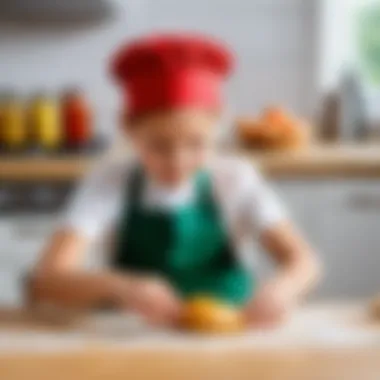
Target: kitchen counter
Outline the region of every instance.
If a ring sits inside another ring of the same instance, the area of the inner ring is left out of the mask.
[[[251,331],[235,336],[201,336],[149,328],[131,316],[108,314],[88,316],[66,316],[62,314],[48,319],[23,311],[0,311],[0,376],[6,380],[45,379],[65,380],[109,378],[114,380],[130,378],[142,380],[163,378],[188,380],[193,379],[253,379],[341,379],[350,380],[362,378],[367,380],[378,379],[380,368],[380,325],[370,320],[367,311],[367,305],[363,303],[317,304],[305,307],[297,312],[285,326],[273,331]]]
[[[245,150],[239,150],[235,153],[244,156],[249,160],[261,167],[264,173],[273,178],[350,178],[380,178],[380,144],[378,145],[316,145],[304,150],[291,152],[253,152]],[[70,156],[59,158],[43,158],[39,157],[23,158],[0,158],[0,179],[18,181],[45,180],[76,180],[84,175],[99,157],[81,157]],[[112,151],[107,154],[113,156],[116,151]]]

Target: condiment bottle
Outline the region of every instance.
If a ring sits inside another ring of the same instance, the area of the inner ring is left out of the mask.
[[[29,120],[31,131],[31,135],[35,146],[44,150],[55,150],[61,147],[62,143],[62,130],[61,117],[59,105],[54,98],[43,95],[38,95],[31,101],[29,109]]]
[[[80,149],[85,148],[91,141],[93,137],[92,112],[89,104],[83,93],[77,90],[72,90],[64,94],[62,102],[62,112],[63,126],[66,146],[69,148]]]
[[[9,95],[4,95],[0,101],[0,138],[1,144],[6,150],[11,152],[18,151],[26,147],[28,136],[24,105],[22,101],[15,96],[7,94]]]

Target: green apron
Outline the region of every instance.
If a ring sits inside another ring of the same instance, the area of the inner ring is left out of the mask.
[[[196,195],[194,202],[173,210],[167,210],[155,209],[142,205],[141,198],[144,182],[144,176],[142,170],[136,169],[131,176],[127,190],[127,197],[125,210],[121,216],[113,265],[120,270],[137,271],[145,274],[160,275],[170,282],[182,296],[186,298],[196,295],[207,295],[234,304],[241,305],[248,301],[252,295],[254,287],[254,277],[236,259],[222,218],[212,193],[212,185],[208,173],[200,172],[196,177]]]

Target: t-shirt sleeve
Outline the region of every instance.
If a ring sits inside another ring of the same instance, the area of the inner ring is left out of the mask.
[[[288,214],[283,203],[273,189],[267,182],[256,168],[251,163],[242,163],[239,170],[239,177],[242,182],[241,187],[242,194],[241,195],[243,212],[245,212],[248,219],[255,230],[259,234],[271,227],[288,218]]]
[[[123,191],[128,177],[126,168],[118,165],[107,163],[102,163],[95,167],[91,171],[82,181],[72,195],[70,199],[66,210],[63,215],[60,227],[72,229],[90,239],[94,239],[106,232],[109,227],[113,224],[121,211],[121,208],[126,206],[123,203]]]

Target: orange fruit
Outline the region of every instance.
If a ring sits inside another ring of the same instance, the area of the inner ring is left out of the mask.
[[[196,297],[187,302],[184,308],[181,320],[181,326],[185,329],[198,332],[209,333],[231,333],[241,331],[244,329],[244,321],[242,313],[233,306],[220,301],[205,297]]]

